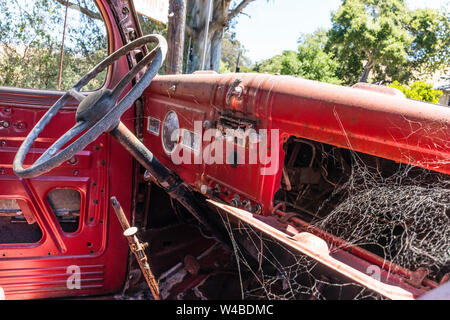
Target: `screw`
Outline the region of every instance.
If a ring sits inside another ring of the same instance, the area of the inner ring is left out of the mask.
[[[75,165],[78,161],[77,157],[73,156],[75,157],[72,157],[72,158],[68,160],[68,163],[72,165]]]
[[[245,199],[243,202],[244,209],[248,211],[252,211],[252,207],[251,202],[249,199]]]
[[[257,205],[256,203],[253,207],[252,205],[252,212],[257,214],[261,214],[262,210],[261,205],[257,203]]]
[[[23,130],[27,128],[27,126],[25,122],[18,122],[13,125],[19,130]]]
[[[241,203],[240,198],[238,194],[235,194],[234,198],[231,200],[231,204],[235,207],[240,207],[242,205],[242,201]]]
[[[205,185],[201,185],[200,189],[201,193],[205,195],[211,193],[211,188],[209,186]]]
[[[233,96],[234,95],[238,97],[240,97],[243,91],[242,87],[237,86],[237,87],[234,88]]]
[[[136,38],[136,34],[135,30],[131,30],[128,35],[130,40],[135,40]]]

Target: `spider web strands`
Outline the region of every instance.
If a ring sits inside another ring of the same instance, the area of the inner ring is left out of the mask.
[[[304,232],[298,233],[293,237],[255,218],[252,213],[217,202],[212,200],[208,200],[210,203],[269,236],[283,244],[313,259],[352,280],[390,299],[397,300],[411,300],[416,297],[410,292],[402,288],[384,283],[345,264],[331,257],[327,244],[324,240],[310,233]]]
[[[446,282],[450,275],[450,182],[447,175],[410,164],[397,163],[391,160],[352,151],[352,144],[348,146],[349,152],[334,146],[315,143],[315,148],[322,151],[315,155],[313,166],[318,170],[325,167],[324,182],[315,185],[307,184],[288,191],[285,183],[281,185],[279,194],[275,196],[275,206],[272,213],[282,217],[283,221],[290,221],[301,230],[315,234],[329,243],[332,256],[341,249],[359,257],[388,272],[393,276],[399,276],[408,284],[425,291]],[[304,152],[307,156],[296,164],[299,168],[309,166],[311,154],[307,147]],[[295,157],[294,148],[290,148],[291,157]],[[281,205],[286,213],[275,209]],[[448,158],[445,163],[450,163]]]
[[[288,300],[309,298],[309,300],[324,299],[330,298],[329,294],[323,291],[331,288],[334,292],[334,299],[383,299],[383,296],[369,290],[365,287],[353,282],[344,282],[329,278],[322,273],[317,275],[315,271],[319,263],[315,260],[283,245],[270,237],[248,225],[239,224],[237,228],[231,224],[230,219],[231,215],[225,214],[222,220],[232,239],[234,252],[239,268],[241,283],[242,297],[251,299]],[[255,268],[252,258],[248,259],[246,252],[252,246],[257,251],[259,266]],[[251,242],[248,248],[241,248],[236,241],[234,235],[247,237]],[[267,267],[272,269],[272,272],[266,272]],[[353,292],[351,296],[347,294],[349,290]],[[278,249],[281,249],[281,255],[277,254]]]
[[[381,258],[375,254],[356,245],[349,243],[342,239],[324,231],[315,226],[304,221],[293,215],[289,220],[293,222],[295,226],[299,226],[303,230],[309,232],[323,239],[325,239],[330,246],[330,252],[342,252],[342,250],[348,251],[351,254],[355,254],[360,257],[363,257],[364,260],[377,266],[387,271],[392,276],[395,274],[399,276],[403,281],[405,276],[408,280],[413,277],[413,272],[391,262]],[[438,284],[427,278],[423,279],[423,284],[431,288],[436,288]],[[290,213],[286,213],[279,210],[275,210],[275,214],[281,217],[281,218]]]
[[[334,191],[334,195],[342,192],[337,205],[325,219],[312,223],[317,227],[346,240],[349,244],[360,245],[368,244],[379,246],[385,259],[408,269],[415,270],[421,267],[429,268],[430,276],[436,278],[440,272],[447,272],[450,259],[450,182],[447,176],[430,171],[422,170],[410,165],[398,165],[396,169],[387,174],[369,166],[352,152],[353,157],[351,174],[347,181]],[[390,240],[384,246],[379,244],[387,240],[386,234]],[[348,228],[350,224],[359,228]],[[389,246],[394,250],[387,250]]]

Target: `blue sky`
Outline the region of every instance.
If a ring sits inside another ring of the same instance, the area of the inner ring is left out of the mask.
[[[237,38],[244,46],[247,50],[246,55],[254,62],[269,58],[280,53],[284,50],[297,50],[297,40],[301,33],[310,33],[319,28],[327,28],[331,27],[330,17],[332,11],[336,11],[342,0],[257,0],[246,7],[244,11],[247,15],[241,14],[236,20],[236,24],[235,29]],[[413,9],[426,7],[435,8],[439,8],[443,6],[449,6],[450,0],[406,0],[408,6]]]

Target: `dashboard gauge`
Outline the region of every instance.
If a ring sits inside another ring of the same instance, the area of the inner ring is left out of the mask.
[[[162,135],[161,133],[163,147],[166,153],[171,154],[175,148],[178,143],[180,135],[178,115],[173,111],[169,111],[166,115],[163,122],[162,129]]]

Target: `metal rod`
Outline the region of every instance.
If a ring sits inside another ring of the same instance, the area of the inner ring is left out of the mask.
[[[69,0],[67,0],[66,3],[65,17],[64,21],[63,34],[61,46],[60,61],[59,71],[58,80],[58,84],[57,89],[59,90],[61,89],[62,69],[63,65],[64,49],[65,35],[66,31],[67,17],[69,4]]]
[[[142,272],[152,294],[155,300],[160,300],[160,295],[158,283],[150,268],[148,261],[147,255],[145,253],[145,248],[149,245],[140,242],[136,235],[137,228],[133,227],[134,228],[130,227],[129,223],[122,208],[114,195],[110,200],[115,212],[122,227],[124,231],[124,234],[127,238],[129,245],[130,249],[134,254]]]
[[[340,274],[362,285],[391,299],[410,300],[415,298],[415,294],[399,286],[385,283],[335,258],[330,254],[330,250],[327,243],[323,239],[308,232],[300,232],[292,236],[260,220],[253,214],[244,210],[227,205],[211,200],[207,201],[245,223],[268,235],[273,239],[317,261],[323,265],[334,270]]]
[[[214,221],[210,221],[214,218],[205,211],[205,207],[200,204],[196,198],[192,189],[186,184],[173,172],[163,165],[139,139],[120,121],[117,127],[110,131],[110,134],[138,161],[150,174],[163,189],[167,192],[169,196],[182,204],[201,224],[210,229],[217,239],[224,244],[229,245],[229,237]]]
[[[334,247],[343,249],[376,265],[390,272],[409,278],[411,277],[411,271],[395,264],[387,261],[373,253],[366,250],[358,246],[349,243],[343,240],[308,223],[297,217],[294,216],[289,219],[296,225],[300,226],[304,230],[320,237],[324,239]],[[423,280],[424,285],[435,289],[438,285],[433,281],[427,278]],[[274,213],[282,217],[288,213],[278,210],[274,210]]]
[[[117,197],[111,197],[111,203],[116,213],[116,215],[124,231],[130,228],[131,227],[122,208],[116,198]]]
[[[202,57],[201,64],[201,70],[205,70],[206,58],[206,54],[208,45],[209,31],[209,24],[211,19],[212,11],[212,0],[209,0],[208,3],[207,15],[205,23],[205,31],[204,40]]]

